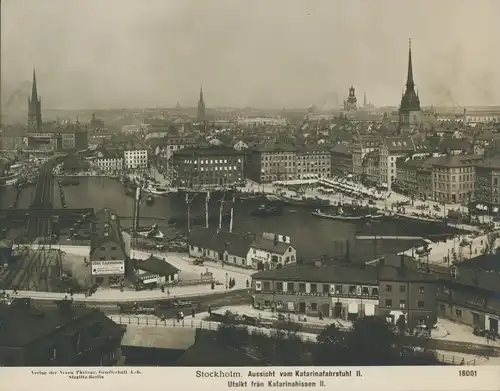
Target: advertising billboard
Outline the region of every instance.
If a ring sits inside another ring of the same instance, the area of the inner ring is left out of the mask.
[[[125,264],[125,260],[108,260],[106,261],[93,261],[91,265],[92,271],[92,275],[115,275],[124,274]]]

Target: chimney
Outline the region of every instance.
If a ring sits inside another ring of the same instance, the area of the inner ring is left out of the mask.
[[[274,245],[276,246],[278,243],[278,237],[277,233],[274,237]]]
[[[400,268],[402,271],[405,267],[405,256],[406,255],[402,254],[400,256]]]

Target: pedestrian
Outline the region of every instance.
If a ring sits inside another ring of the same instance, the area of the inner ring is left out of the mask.
[[[184,316],[183,311],[180,311],[180,318],[183,322],[184,319]]]
[[[246,283],[246,287],[249,288],[249,281],[247,278]]]
[[[191,310],[192,316],[192,318],[195,318],[195,314],[196,312],[194,307],[193,306]]]
[[[207,310],[209,315],[210,316],[212,312],[211,310],[211,306],[209,303],[208,308]]]

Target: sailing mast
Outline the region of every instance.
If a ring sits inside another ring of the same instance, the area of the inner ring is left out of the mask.
[[[209,228],[209,207],[210,195],[210,191],[207,191],[205,205],[205,212],[206,224],[206,228]]]
[[[229,232],[232,232],[233,228],[234,213],[234,209],[235,199],[234,194],[233,196],[231,208],[230,217],[230,223]]]
[[[218,232],[220,232],[222,228],[222,219],[223,209],[225,198],[225,193],[223,193],[223,197],[222,198],[219,202],[220,202],[219,219],[219,223]]]

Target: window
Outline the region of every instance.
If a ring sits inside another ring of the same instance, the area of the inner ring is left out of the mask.
[[[424,301],[417,301],[417,305],[418,309],[424,309],[425,305]]]
[[[317,284],[310,284],[310,292],[313,293],[317,293]]]
[[[276,285],[276,291],[282,292],[283,290],[283,283],[281,282],[277,282]]]
[[[269,291],[271,289],[270,284],[270,282],[268,281],[264,281],[263,284],[263,290],[265,291]]]
[[[399,308],[405,308],[406,304],[405,300],[399,300]]]
[[[439,309],[441,313],[445,313],[446,309],[445,310],[445,306],[444,304],[440,304],[439,307]]]
[[[369,291],[368,287],[363,287],[362,290],[362,295],[367,296],[369,295]]]
[[[419,288],[419,292],[420,294],[424,294],[425,290],[424,286],[420,286]]]
[[[405,293],[406,290],[406,286],[404,285],[400,285],[399,288],[399,292],[401,293]]]
[[[385,307],[391,308],[392,306],[392,300],[390,299],[386,299],[385,302]]]
[[[311,303],[311,310],[313,311],[317,311],[318,308],[317,303]]]
[[[373,287],[372,290],[372,295],[374,296],[378,296],[379,292],[378,288],[377,287]]]
[[[116,246],[112,246],[111,249],[111,250],[115,250],[118,248]]]
[[[323,287],[323,293],[329,293],[330,289],[330,286],[328,284],[324,284]]]
[[[349,294],[355,294],[356,292],[356,286],[354,285],[350,285],[349,288]]]
[[[455,314],[456,312],[456,317],[460,319],[461,317],[462,319],[462,311],[460,309],[456,309]]]
[[[112,256],[111,259],[112,260],[116,260],[116,257]]]
[[[294,283],[287,283],[287,291],[290,292],[294,292]]]
[[[385,291],[388,292],[392,292],[392,285],[389,284],[385,286]]]
[[[306,292],[306,284],[304,283],[299,283],[299,292],[304,293]]]

